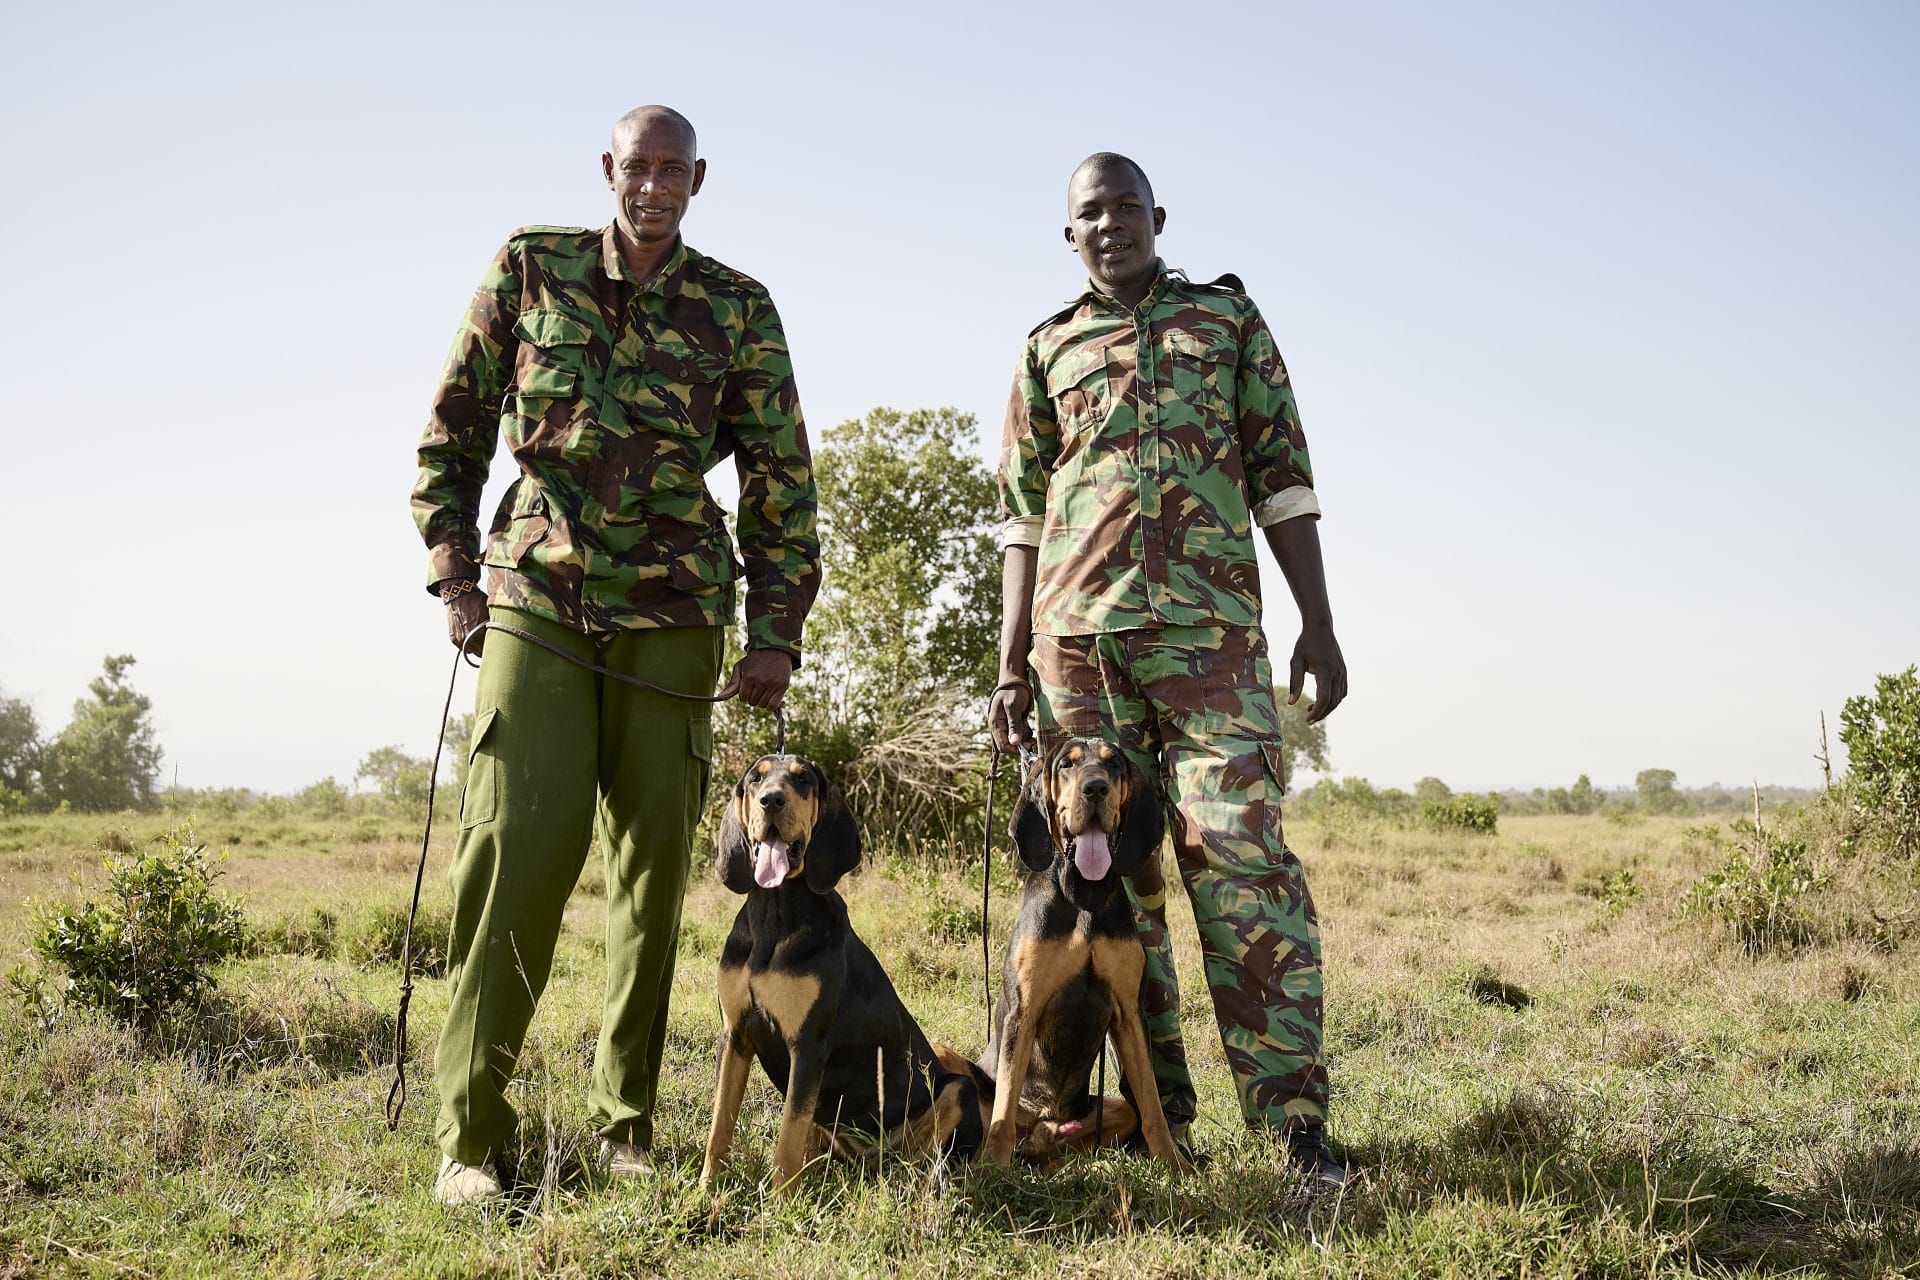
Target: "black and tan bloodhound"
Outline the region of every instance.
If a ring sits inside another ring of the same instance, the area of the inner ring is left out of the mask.
[[[983,1149],[985,1158],[1004,1163],[1016,1149],[1035,1154],[1123,1140],[1138,1128],[1150,1154],[1179,1169],[1189,1168],[1173,1141],[1151,1070],[1139,999],[1146,958],[1123,879],[1144,865],[1161,842],[1163,827],[1159,796],[1116,746],[1095,738],[1075,737],[1060,743],[1033,764],[1012,817],[1011,834],[1027,873],[1015,925],[1006,947],[998,1025],[981,1064],[991,1079],[991,1120]],[[1123,1098],[1101,1098],[1097,1115],[1088,1080],[1110,1033],[1119,1055]]]
[[[787,1192],[806,1163],[827,1152],[857,1158],[880,1144],[903,1154],[938,1150],[950,1158],[970,1157],[981,1145],[981,1113],[973,1077],[942,1065],[958,1055],[937,1052],[902,1003],[874,954],[853,931],[836,883],[857,865],[862,850],[858,825],[842,797],[816,764],[796,755],[773,755],[753,762],[736,785],[719,834],[715,871],[728,888],[746,897],[722,950],[717,986],[724,1023],[712,1122],[701,1180],[710,1185],[729,1151],[751,1064],[756,1058],[785,1101],[774,1158],[776,1191]]]

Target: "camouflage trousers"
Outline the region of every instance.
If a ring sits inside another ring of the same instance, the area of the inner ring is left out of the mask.
[[[1243,1115],[1250,1126],[1276,1128],[1325,1115],[1328,1082],[1322,1056],[1322,993],[1317,918],[1301,864],[1284,843],[1280,807],[1283,771],[1270,667],[1261,629],[1178,626],[1075,637],[1034,636],[1031,655],[1043,747],[1069,735],[1111,736],[1148,778],[1158,777],[1165,789],[1177,866],[1194,910],[1208,987]],[[1131,888],[1148,957],[1143,1001],[1151,1054],[1164,1109],[1176,1132],[1194,1119],[1198,1106],[1180,1032],[1180,1000],[1166,918],[1166,886],[1157,857],[1132,878]]]

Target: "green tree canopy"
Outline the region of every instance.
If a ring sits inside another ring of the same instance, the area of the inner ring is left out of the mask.
[[[356,781],[364,779],[372,782],[383,798],[404,805],[423,805],[427,796],[430,765],[428,760],[410,756],[398,745],[390,745],[373,750],[362,760],[355,774]]]
[[[1677,776],[1674,770],[1658,768],[1643,769],[1636,775],[1635,784],[1642,808],[1651,813],[1668,813],[1680,806],[1682,799],[1675,787]]]
[[[1920,853],[1920,668],[1911,666],[1900,674],[1878,676],[1874,693],[1848,699],[1843,708],[1840,737],[1848,752],[1848,781],[1853,801],[1873,823],[1884,831],[1895,848],[1907,854]]]
[[[38,724],[31,705],[24,700],[0,696],[0,811],[4,811],[10,803],[26,803],[38,791],[38,759],[41,748]]]
[[[91,698],[76,700],[71,721],[39,755],[40,778],[48,799],[86,812],[151,806],[162,755],[150,718],[151,701],[128,684],[127,671],[136,661],[130,654],[106,657],[102,675],[89,683]]]

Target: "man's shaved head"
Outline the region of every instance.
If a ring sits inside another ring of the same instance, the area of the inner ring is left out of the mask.
[[[673,108],[657,104],[638,106],[627,112],[615,122],[612,133],[613,150],[617,153],[623,149],[625,142],[655,122],[670,124],[684,133],[689,155],[698,155],[696,130],[688,119]]]
[[[1141,189],[1140,193],[1149,207],[1153,205],[1153,194],[1150,181],[1139,164],[1127,156],[1113,152],[1102,151],[1090,155],[1077,166],[1069,180],[1069,193],[1082,176],[1091,177],[1112,172],[1130,174],[1138,183]]]

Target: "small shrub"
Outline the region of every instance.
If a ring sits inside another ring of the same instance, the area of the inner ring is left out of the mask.
[[[963,905],[943,899],[936,899],[926,905],[924,913],[924,927],[927,934],[943,942],[963,943],[980,937],[981,923],[978,904]]]
[[[1695,883],[1682,900],[1682,914],[1727,928],[1747,953],[1753,956],[1796,947],[1808,940],[1811,930],[1804,899],[1824,885],[1825,878],[1814,865],[1806,839],[1777,829],[1768,830],[1743,819],[1734,825],[1735,839],[1727,862]]]
[[[1429,800],[1422,806],[1422,821],[1431,827],[1442,830],[1456,830],[1491,835],[1496,833],[1499,805],[1497,797],[1460,794],[1441,800]]]
[[[1848,785],[1857,810],[1868,826],[1883,835],[1891,849],[1909,856],[1920,854],[1920,668],[1910,667],[1900,674],[1878,676],[1874,694],[1851,698],[1843,705],[1841,736],[1849,757]]]
[[[146,851],[130,859],[105,858],[107,899],[72,912],[62,903],[33,905],[34,950],[45,962],[67,972],[66,1000],[102,1010],[134,1025],[147,1026],[164,1010],[191,999],[213,984],[212,967],[240,949],[244,938],[244,919],[238,901],[212,887],[221,872],[220,859],[209,858],[188,827],[160,835]]]
[[[1610,915],[1617,918],[1634,902],[1645,896],[1646,887],[1637,882],[1633,868],[1622,867],[1582,883],[1578,889],[1582,894],[1600,900]]]

